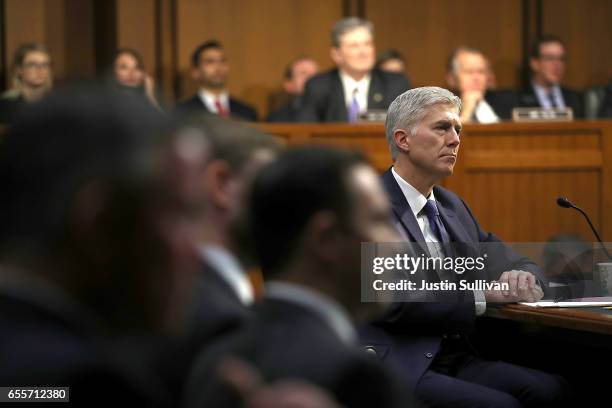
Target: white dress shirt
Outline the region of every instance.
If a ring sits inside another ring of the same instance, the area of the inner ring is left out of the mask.
[[[496,113],[494,111],[492,107],[484,100],[480,100],[475,110],[474,115],[478,123],[486,124],[495,123],[499,122],[500,120]]]
[[[247,306],[251,305],[254,300],[254,291],[245,271],[242,268],[237,258],[231,253],[223,248],[218,246],[209,245],[199,247],[200,256],[213,267],[235,292],[243,304]]]
[[[549,93],[547,89],[539,85],[532,83],[533,88],[541,107],[548,109],[554,108],[553,107],[550,100]],[[551,93],[556,105],[555,108],[566,108],[563,97],[561,89],[559,85],[554,85],[550,90]]]
[[[428,198],[426,197],[410,184],[406,181],[392,168],[392,173],[395,179],[407,200],[420,228],[431,255],[435,257],[445,257],[442,248],[439,244],[439,240],[431,229],[426,215],[420,212],[429,199],[435,201],[433,190]],[[481,316],[486,310],[486,299],[483,291],[478,290],[474,290],[476,314]]]
[[[340,71],[340,78],[343,86],[345,101],[347,108],[351,107],[354,92],[359,106],[360,113],[364,113],[367,112],[368,102],[368,95],[371,78],[368,74],[360,80],[356,81],[346,73]]]
[[[352,345],[356,345],[357,334],[350,317],[346,310],[332,298],[301,285],[277,281],[271,281],[265,285],[265,297],[273,299],[277,299],[300,305],[321,317],[345,344]]]
[[[203,89],[199,89],[198,95],[209,111],[213,113],[218,114],[219,113],[217,107],[215,103],[218,98],[222,106],[226,112],[230,113],[229,98],[229,92],[225,91],[218,95],[212,93]]]

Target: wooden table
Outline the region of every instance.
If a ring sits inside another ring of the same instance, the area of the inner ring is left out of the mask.
[[[591,308],[549,308],[539,308],[516,304],[512,304],[499,307],[489,307],[485,315],[492,318],[511,320],[516,322],[556,328],[567,329],[585,332],[612,335],[612,314],[601,313]]]

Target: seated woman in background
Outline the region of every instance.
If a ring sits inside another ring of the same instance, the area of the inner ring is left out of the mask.
[[[35,43],[29,43],[20,46],[15,52],[13,60],[12,71],[12,88],[0,96],[0,123],[12,123],[19,114],[23,107],[30,103],[37,101],[50,91],[53,80],[51,66],[51,58],[45,46]]]
[[[162,110],[155,95],[155,85],[153,79],[145,72],[143,59],[137,51],[128,48],[124,48],[116,51],[112,60],[112,65],[110,75],[110,82],[113,87],[119,91],[145,97],[153,107]]]

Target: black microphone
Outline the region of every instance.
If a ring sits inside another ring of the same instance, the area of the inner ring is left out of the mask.
[[[588,223],[591,229],[601,246],[603,250],[609,259],[612,260],[612,256],[605,247],[603,242],[599,234],[595,228],[586,212],[572,203],[565,197],[559,197],[557,200],[557,206],[564,208],[572,208],[578,211],[584,216]]]

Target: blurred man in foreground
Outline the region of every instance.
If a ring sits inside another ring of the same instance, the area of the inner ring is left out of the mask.
[[[375,173],[362,157],[352,153],[321,149],[303,149],[290,152],[260,172],[256,180],[251,198],[251,217],[257,250],[267,284],[264,300],[257,309],[254,320],[234,337],[219,343],[201,356],[197,362],[186,392],[187,406],[200,406],[205,400],[212,406],[234,406],[239,403],[238,395],[218,379],[217,365],[222,356],[237,356],[252,364],[267,380],[294,379],[308,381],[330,393],[341,405],[351,407],[372,407],[407,406],[392,377],[375,361],[357,349],[354,322],[371,316],[380,307],[375,303],[361,303],[360,298],[360,245],[362,241],[392,242],[397,236],[388,221],[388,204]]]
[[[197,263],[193,246],[192,217],[198,214],[201,201],[195,192],[190,161],[164,137],[165,125],[148,107],[106,93],[89,90],[69,90],[51,96],[30,110],[10,131],[0,146],[0,264],[0,336],[0,384],[20,386],[69,386],[71,403],[86,406],[108,406],[120,402],[135,406],[164,406],[172,404],[171,396],[153,366],[167,334],[179,334],[183,327],[188,296]]]

